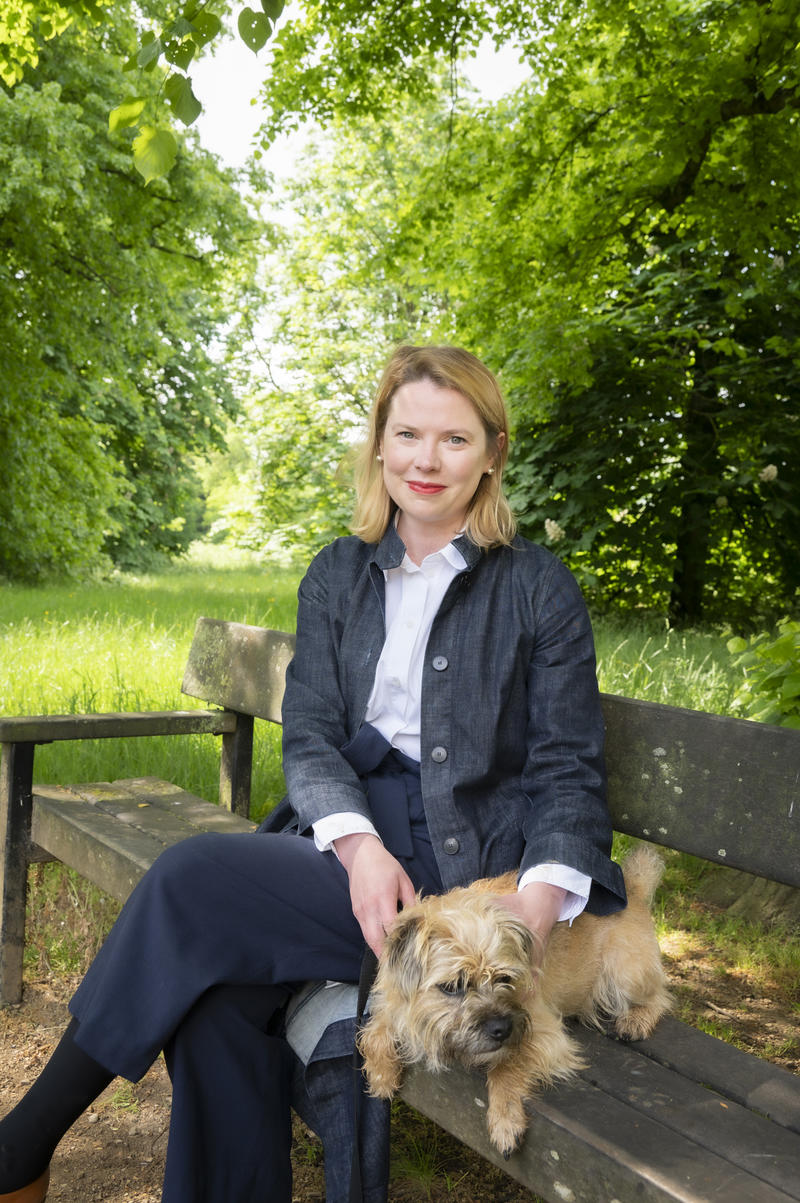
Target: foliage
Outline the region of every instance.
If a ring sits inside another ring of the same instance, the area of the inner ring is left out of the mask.
[[[273,48],[282,71],[265,93],[274,130],[307,113],[341,119],[329,128],[332,179],[321,176],[318,235],[327,250],[342,228],[369,267],[369,276],[334,250],[302,305],[316,335],[325,331],[332,296],[363,290],[348,337],[364,309],[370,332],[381,329],[386,308],[374,280],[391,296],[405,289],[410,302],[404,337],[425,335],[416,300],[421,289],[438,299],[438,320],[426,326],[472,347],[500,372],[518,427],[510,480],[525,534],[558,539],[557,549],[600,596],[665,611],[678,626],[727,617],[756,620],[787,604],[800,584],[798,233],[800,181],[793,167],[800,152],[797,0],[747,1],[735,6],[668,0],[573,4],[505,4],[496,10],[477,4],[410,5],[401,68],[387,8],[351,3],[305,5],[302,25],[288,23]],[[479,105],[460,95],[450,72],[442,86],[423,52],[470,45],[489,26],[499,42],[514,37],[532,70],[532,82],[498,105]],[[371,197],[376,119],[386,128],[380,164],[393,206],[382,210]],[[399,96],[424,76],[427,85],[405,106]],[[426,134],[404,161],[415,119]],[[373,54],[388,70],[367,74],[362,55]],[[347,153],[353,130],[364,140],[361,156]],[[365,223],[366,250],[351,238],[357,222]]]
[[[770,638],[769,633],[763,632],[746,640],[740,637],[732,637],[727,644],[735,666],[741,670],[744,678],[735,696],[734,707],[747,717],[800,730],[800,622],[786,618],[778,623],[778,634]]]
[[[38,64],[11,93],[0,92],[0,247],[0,339],[4,348],[0,416],[4,435],[4,488],[0,503],[0,576],[34,579],[62,571],[81,572],[110,556],[115,563],[131,566],[154,552],[170,554],[187,547],[197,527],[200,502],[191,457],[221,442],[226,419],[236,404],[223,360],[226,344],[233,351],[239,329],[231,314],[245,314],[253,294],[253,241],[261,231],[234,187],[233,177],[187,141],[170,180],[145,188],[131,165],[125,135],[108,135],[105,115],[119,80],[113,50],[130,32],[123,18],[101,42],[73,30],[40,47]]]
[[[263,380],[249,404],[245,432],[258,472],[258,502],[243,545],[253,547],[274,546],[276,537],[304,555],[348,530],[352,509],[351,456],[361,434],[379,375],[392,347],[410,336],[433,339],[447,326],[447,298],[429,284],[413,249],[423,230],[409,232],[406,246],[390,266],[386,259],[387,246],[397,252],[389,233],[414,190],[416,171],[439,121],[438,113],[397,96],[398,111],[406,113],[406,120],[388,125],[369,118],[355,126],[341,122],[326,139],[309,147],[300,170],[288,185],[283,207],[291,213],[291,225],[267,263],[270,358],[263,363]]]

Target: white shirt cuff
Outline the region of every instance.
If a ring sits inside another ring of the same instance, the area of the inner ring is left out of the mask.
[[[591,877],[569,867],[554,863],[544,863],[528,869],[520,879],[518,886],[520,890],[532,882],[544,882],[567,890],[559,916],[559,921],[566,921],[570,923],[583,911],[588,900],[592,882]]]
[[[372,834],[380,838],[373,824],[362,815],[356,812],[340,812],[326,816],[312,824],[315,845],[319,851],[325,852],[333,849],[334,841],[344,836],[359,833],[365,833]]]

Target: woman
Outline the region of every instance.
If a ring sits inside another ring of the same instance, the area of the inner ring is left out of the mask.
[[[387,930],[417,890],[438,891],[519,866],[519,890],[504,901],[541,938],[585,907],[603,914],[625,906],[621,873],[609,858],[611,831],[605,803],[601,721],[590,623],[573,577],[550,553],[518,537],[500,483],[509,445],[506,413],[494,376],[474,357],[461,349],[401,347],[389,361],[378,391],[359,471],[355,536],[337,540],[316,556],[299,588],[297,651],[288,671],[284,707],[284,763],[293,829],[254,836],[201,835],[165,852],[137,887],[71,1003],[71,1025],[39,1080],[0,1127],[0,1203],[40,1203],[46,1196],[49,1160],[60,1136],[116,1073],[138,1080],[163,1047],[173,1081],[173,1102],[163,1199],[173,1203],[244,1203],[290,1199],[289,1060],[279,1023],[289,984],[308,979],[357,980],[364,942],[379,954]]]

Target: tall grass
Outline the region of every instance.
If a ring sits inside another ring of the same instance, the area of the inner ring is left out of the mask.
[[[53,714],[182,709],[204,706],[180,693],[182,676],[197,617],[204,615],[280,629],[294,630],[298,571],[279,565],[260,564],[254,557],[232,556],[212,550],[158,575],[120,576],[107,583],[86,582],[35,588],[5,587],[0,594],[0,712],[6,715]],[[35,777],[41,783],[111,780],[144,775],[166,776],[202,797],[218,800],[219,742],[212,737],[186,737],[53,743],[36,750]],[[254,771],[254,817],[260,817],[278,799],[282,788],[278,731],[258,723]]]
[[[203,705],[181,695],[180,685],[196,619],[201,615],[290,630],[295,627],[296,587],[302,570],[216,549],[198,550],[190,560],[165,572],[143,576],[122,575],[107,583],[90,582],[35,588],[6,587],[0,594],[0,712],[7,715],[174,709]],[[596,623],[599,675],[604,691],[725,713],[737,681],[722,639],[710,634],[669,632],[652,623],[603,618]],[[39,748],[36,757],[36,780],[42,783],[112,780],[144,775],[166,776],[210,801],[218,798],[218,747],[213,737],[187,736],[179,738],[59,743]],[[253,799],[253,816],[259,818],[277,801],[282,789],[278,732],[261,723],[257,725]]]

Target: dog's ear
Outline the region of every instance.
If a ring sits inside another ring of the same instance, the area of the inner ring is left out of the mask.
[[[417,990],[421,983],[424,970],[421,938],[424,920],[421,914],[405,914],[401,912],[387,936],[382,959],[395,984],[407,996]]]

